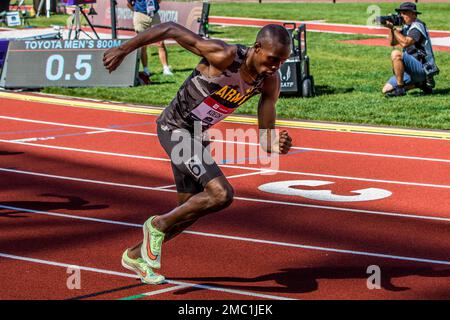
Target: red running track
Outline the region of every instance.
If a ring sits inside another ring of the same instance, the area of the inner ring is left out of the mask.
[[[300,24],[305,23],[308,29],[308,30],[320,32],[342,33],[353,34],[378,35],[388,35],[388,29],[381,27],[370,27],[362,25],[355,25],[339,24],[316,22],[306,21],[292,21],[299,25]],[[280,20],[266,19],[251,18],[231,17],[213,16],[208,19],[211,24],[235,25],[240,26],[246,26],[261,27],[270,24],[279,24],[281,25],[287,21]],[[432,31],[430,31],[430,37],[446,37],[450,35],[450,31]]]
[[[221,167],[236,190],[236,198],[231,207],[219,213],[205,217],[187,231],[164,246],[162,273],[168,278],[169,283],[157,286],[143,285],[120,266],[120,255],[125,248],[141,239],[140,225],[151,215],[170,211],[176,204],[170,165],[155,136],[155,116],[1,99],[0,161],[1,196],[0,203],[0,299],[115,299],[128,297],[138,299],[448,299],[450,280],[450,175],[450,142],[445,140],[297,129],[289,128],[296,147],[289,155],[281,157],[279,170],[273,175],[264,175],[258,170],[259,164],[229,163]],[[302,196],[267,193],[257,189],[263,184],[291,180],[317,180],[334,182],[329,186],[300,188],[314,190],[331,190],[335,195],[352,196],[354,190],[377,188],[392,192],[390,196],[378,200],[336,202],[306,198]],[[381,290],[368,290],[367,285],[367,267],[374,264],[381,268]],[[81,289],[67,289],[67,265],[81,266]],[[233,128],[251,129],[250,125],[223,123],[218,126],[222,131]]]

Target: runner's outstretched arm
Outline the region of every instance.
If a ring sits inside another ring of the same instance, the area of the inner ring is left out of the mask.
[[[292,144],[292,139],[286,130],[281,131],[277,142],[275,137],[271,136],[276,132],[271,129],[275,129],[276,111],[276,105],[280,92],[280,79],[277,71],[273,76],[265,80],[258,106],[258,122],[260,134],[260,146],[267,152],[275,152],[285,154],[288,152]]]
[[[127,54],[145,45],[162,41],[168,39],[173,39],[184,48],[197,55],[206,58],[211,65],[220,70],[223,70],[231,64],[234,58],[236,47],[228,44],[220,40],[216,40],[204,39],[188,29],[180,25],[173,22],[165,22],[157,25],[146,30],[120,46],[106,51],[103,58],[103,64],[110,72],[114,71],[121,63]]]

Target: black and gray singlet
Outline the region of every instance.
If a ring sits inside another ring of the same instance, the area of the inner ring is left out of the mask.
[[[237,45],[236,55],[230,66],[219,75],[214,77],[209,77],[202,74],[196,68],[185,81],[180,88],[176,96],[162,113],[157,122],[168,130],[185,129],[192,132],[193,130],[195,121],[201,121],[203,130],[206,130],[232,113],[241,105],[252,97],[260,92],[264,80],[264,76],[259,76],[253,85],[248,84],[242,80],[240,73],[240,69],[245,60],[247,53],[249,49],[242,45]],[[203,58],[199,64],[209,65],[208,61]]]
[[[211,77],[201,74],[199,70],[195,69],[182,85],[174,99],[157,120],[157,129],[159,141],[170,158],[175,181],[178,192],[194,194],[201,192],[212,179],[224,175],[219,167],[212,158],[207,148],[208,142],[194,134],[194,122],[200,122],[203,132],[232,113],[241,105],[255,95],[261,92],[264,76],[258,76],[253,85],[245,83],[240,76],[240,69],[245,61],[248,50],[245,46],[237,45],[236,55],[231,65],[218,76]],[[187,130],[189,138],[180,140],[174,137],[180,132]],[[180,161],[179,152],[173,152],[183,146],[183,154]],[[209,65],[207,59],[202,59],[200,64]]]

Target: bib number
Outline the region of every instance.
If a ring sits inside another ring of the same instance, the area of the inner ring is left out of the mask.
[[[235,108],[229,108],[222,105],[212,98],[208,96],[201,104],[191,111],[191,115],[193,116],[194,120],[202,122],[202,126],[206,126],[209,127],[213,125],[222,120],[234,112]]]

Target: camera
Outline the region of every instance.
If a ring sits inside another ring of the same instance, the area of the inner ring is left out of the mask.
[[[385,25],[387,22],[391,22],[394,26],[401,26],[403,23],[404,22],[402,17],[398,14],[393,14],[386,16],[382,16],[376,17],[374,21],[379,24]]]

